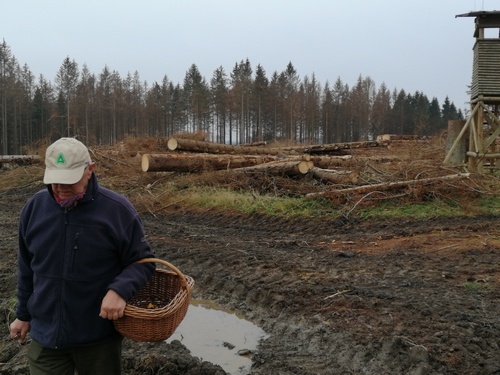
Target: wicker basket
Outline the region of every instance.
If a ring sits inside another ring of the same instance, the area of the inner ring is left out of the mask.
[[[136,341],[147,342],[156,342],[165,340],[173,334],[185,316],[190,302],[190,297],[195,281],[190,277],[182,274],[178,269],[168,262],[154,258],[146,258],[139,261],[139,263],[150,262],[160,263],[171,270],[156,269],[150,281],[133,296],[126,306],[123,317],[114,321],[115,328],[122,335]]]

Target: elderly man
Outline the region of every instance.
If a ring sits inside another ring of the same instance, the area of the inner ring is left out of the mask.
[[[72,375],[76,372],[80,375],[121,374],[121,337],[114,328],[113,321],[123,316],[127,300],[146,283],[154,272],[154,267],[151,263],[139,264],[135,262],[143,258],[154,257],[146,240],[142,223],[138,214],[130,202],[124,197],[100,185],[94,172],[95,166],[85,145],[74,138],[61,138],[46,149],[44,183],[48,186],[30,198],[20,214],[19,234],[18,283],[16,318],[10,326],[10,336],[24,342],[29,331],[31,342],[28,351],[28,359],[31,374],[60,375]]]

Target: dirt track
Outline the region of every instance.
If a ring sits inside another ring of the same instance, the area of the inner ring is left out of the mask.
[[[212,299],[243,314],[270,334],[253,357],[254,363],[251,374],[273,375],[352,374],[431,374],[482,375],[500,374],[500,271],[498,265],[500,249],[499,217],[477,217],[466,219],[394,222],[328,222],[311,220],[291,221],[263,217],[228,216],[210,212],[194,213],[176,211],[164,216],[143,215],[149,239],[158,257],[169,261],[196,279],[195,297]],[[181,344],[138,344],[126,341],[124,374],[224,374],[220,367],[192,359]],[[0,195],[0,251],[3,259],[0,265],[0,291],[4,302],[14,295],[18,212],[31,191]],[[9,340],[0,342],[0,374],[27,374],[23,354],[26,347]],[[13,318],[3,309],[1,329],[2,337],[7,337],[7,321]]]

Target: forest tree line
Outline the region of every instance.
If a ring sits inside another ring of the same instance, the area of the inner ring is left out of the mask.
[[[183,83],[173,83],[166,74],[161,81],[150,84],[141,80],[138,72],[121,77],[119,73],[105,66],[99,74],[92,73],[85,64],[81,67],[69,57],[65,57],[52,83],[41,74],[37,80],[26,63],[21,66],[4,40],[0,47],[0,154],[20,154],[25,146],[47,139],[53,140],[63,136],[77,136],[88,144],[113,144],[127,136],[142,136],[168,137],[181,132],[205,132],[211,141],[229,144],[243,144],[261,141],[290,140],[300,143],[324,144],[370,140],[381,134],[431,135],[447,127],[448,120],[464,119],[462,112],[446,97],[441,105],[436,97],[430,99],[422,92],[408,93],[403,89],[390,89],[383,83],[377,86],[371,78],[360,75],[354,85],[348,86],[339,76],[333,84],[318,82],[314,74],[300,78],[291,61],[282,72],[275,72],[270,77],[260,64],[253,69],[249,60],[237,62],[231,72],[226,72],[222,66],[216,69],[209,81],[201,75],[195,63],[187,69]]]

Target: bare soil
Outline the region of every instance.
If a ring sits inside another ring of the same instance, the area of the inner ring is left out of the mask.
[[[208,210],[193,212],[176,205],[160,212],[142,211],[148,237],[157,257],[167,260],[195,279],[194,297],[213,300],[242,314],[270,334],[253,355],[252,375],[370,374],[447,375],[500,375],[500,237],[499,216],[473,216],[446,219],[381,221],[347,219],[327,221],[313,218],[297,220],[282,219],[260,215],[239,215]],[[0,293],[2,300],[0,355],[0,374],[26,374],[25,346],[8,339],[8,324],[12,319],[12,305],[16,284],[17,216],[25,201],[39,186],[4,190],[0,195]],[[226,374],[218,365],[192,357],[181,343],[136,343],[125,339],[124,374]]]

